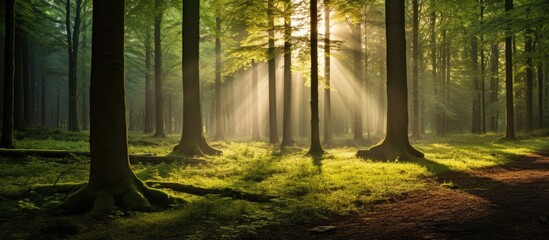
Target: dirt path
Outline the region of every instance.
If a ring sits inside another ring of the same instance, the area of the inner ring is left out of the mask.
[[[438,177],[437,181],[428,190],[412,193],[406,197],[393,203],[377,205],[373,211],[356,214],[331,224],[338,227],[335,233],[328,233],[321,235],[299,236],[304,239],[549,239],[549,226],[542,218],[549,218],[549,153],[547,154],[534,154],[523,157],[508,165],[481,169],[463,173],[450,172]],[[457,189],[450,189],[439,185],[445,181],[451,181]]]

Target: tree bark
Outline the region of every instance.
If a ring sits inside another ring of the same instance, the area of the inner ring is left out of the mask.
[[[476,36],[473,36],[471,42],[471,55],[473,86],[474,91],[473,100],[472,124],[472,128],[471,132],[477,134],[481,134],[481,93],[479,76],[478,65],[478,41]]]
[[[330,0],[324,0],[324,18],[325,23],[324,28],[325,32],[324,47],[324,64],[325,62],[324,71],[325,84],[324,95],[324,137],[323,144],[329,146],[333,144],[333,135],[331,101],[331,44],[330,15]]]
[[[364,92],[362,70],[362,35],[361,22],[353,24],[352,28],[353,40],[353,47],[351,50],[353,53],[353,68],[356,86],[355,91],[354,107],[353,116],[353,132],[355,141],[363,141],[363,96]]]
[[[203,125],[201,112],[199,70],[199,49],[200,35],[199,31],[200,9],[200,0],[185,0],[183,3],[183,14],[184,18],[183,25],[183,43],[182,47],[183,51],[182,59],[183,73],[183,108],[184,112],[183,125],[183,131],[179,145],[174,147],[174,153],[182,155],[188,156],[219,155],[223,153],[209,146],[204,137],[203,132]]]
[[[155,0],[155,7],[156,13],[154,23],[154,36],[155,66],[155,97],[156,111],[155,113],[156,125],[154,137],[165,137],[164,121],[163,100],[162,87],[163,83],[162,78],[162,57],[161,36],[162,16],[163,14],[160,9],[162,0]]]
[[[105,216],[113,210],[115,205],[127,211],[149,211],[153,209],[151,203],[166,205],[172,202],[169,195],[161,191],[151,189],[135,176],[130,167],[127,146],[127,132],[125,110],[124,73],[124,0],[113,0],[109,1],[93,1],[93,10],[92,65],[90,90],[91,100],[91,117],[90,148],[91,158],[89,182],[85,187],[68,197],[61,207],[71,212],[85,212],[90,211],[91,216]]]
[[[512,35],[509,31],[505,41],[505,53],[506,75],[506,79],[505,83],[506,89],[506,128],[505,139],[512,140],[516,140],[515,131],[514,118],[513,79],[513,72],[512,39]],[[505,8],[506,12],[513,10],[513,0],[505,0]]]
[[[152,36],[151,35],[150,27],[147,27],[145,31],[146,31],[145,42],[145,110],[144,129],[144,133],[147,134],[153,133],[153,98],[151,74],[151,57],[152,53],[151,40]]]
[[[419,0],[412,0],[413,16],[413,28],[412,59],[412,107],[413,105],[412,114],[412,139],[420,139],[419,118],[419,39]]]
[[[220,140],[224,139],[224,129],[223,112],[221,98],[222,82],[221,75],[222,71],[221,58],[221,40],[220,38],[222,29],[221,28],[222,23],[220,13],[220,6],[218,6],[216,10],[216,28],[215,51],[216,56],[215,63],[215,119],[216,125],[215,123],[216,128],[215,139]]]
[[[15,53],[15,23],[14,0],[5,0],[4,4],[5,8],[5,22],[4,20],[5,25],[4,64],[3,99],[2,132],[0,147],[5,148],[15,148],[13,137],[14,103],[13,99],[14,95]]]
[[[525,31],[525,44],[526,66],[526,99],[525,97],[526,105],[526,131],[530,133],[533,129],[533,84],[533,77],[534,79],[533,71],[534,67],[532,58],[533,48],[533,38],[532,40],[533,31],[528,27]]]
[[[16,37],[15,52],[15,71],[14,94],[14,126],[15,130],[19,131],[23,131],[27,128],[25,126],[24,115],[24,86],[23,88],[25,70],[24,65],[24,58],[23,54],[24,50],[25,40],[26,37],[23,29],[16,25],[17,29],[15,39]]]
[[[310,38],[311,58],[311,123],[311,145],[308,154],[315,156],[322,155],[324,152],[321,145],[320,140],[319,113],[318,87],[319,83],[318,76],[318,8],[318,4],[317,0],[310,0],[310,16],[311,34]]]
[[[359,150],[356,154],[357,157],[367,158],[384,159],[391,160],[396,158],[403,159],[407,159],[417,157],[422,158],[424,155],[410,145],[408,137],[408,120],[406,58],[405,15],[405,7],[404,0],[385,1],[386,21],[387,63],[387,132],[385,138],[380,144],[373,147],[368,150]]]
[[[295,144],[292,135],[292,115],[291,117],[292,109],[292,74],[291,70],[292,60],[292,48],[291,39],[292,35],[291,24],[292,4],[290,0],[285,0],[284,33],[284,82],[283,123],[283,137],[281,147],[289,146]]]
[[[66,0],[66,26],[67,38],[69,61],[69,70],[68,74],[69,80],[69,120],[68,131],[79,131],[78,120],[78,114],[77,107],[78,109],[77,76],[77,66],[78,60],[79,40],[80,33],[81,15],[81,6],[82,0],[75,0],[76,6],[75,16],[74,23],[74,27],[72,26],[71,21],[71,0]]]
[[[497,44],[492,44],[491,49],[491,53],[490,70],[491,74],[490,85],[490,110],[491,108],[490,115],[490,131],[497,132],[498,128],[498,109],[497,105],[498,101],[499,83],[498,75],[499,63],[499,50]]]
[[[269,86],[269,138],[271,144],[276,144],[279,142],[278,135],[277,105],[276,82],[276,55],[275,50],[274,11],[274,0],[268,0],[268,18],[269,16],[268,25],[269,28],[268,33],[269,37],[268,44],[269,49],[268,50],[268,64]]]

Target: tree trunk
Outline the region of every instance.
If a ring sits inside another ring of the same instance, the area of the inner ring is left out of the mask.
[[[316,155],[322,155],[324,152],[321,145],[320,140],[319,113],[318,86],[318,18],[318,6],[317,0],[310,0],[310,13],[311,35],[310,47],[311,49],[311,106],[311,145],[308,154],[315,156]]]
[[[215,119],[216,125],[215,123],[216,128],[215,139],[220,140],[224,139],[224,126],[222,106],[221,97],[222,82],[221,75],[222,71],[221,60],[221,41],[220,37],[222,29],[221,30],[221,25],[220,6],[218,6],[216,10],[216,28],[215,51],[216,56],[215,65]]]
[[[88,106],[88,97],[87,90],[89,89],[88,84],[89,80],[87,74],[87,69],[84,63],[81,66],[81,75],[82,87],[80,92],[81,96],[81,108],[82,126],[82,130],[88,130],[89,123],[88,120],[89,119],[88,114],[89,113]],[[87,49],[87,39],[86,35],[82,35],[82,50],[84,54]]]
[[[471,132],[477,134],[481,133],[481,93],[479,76],[478,67],[478,41],[476,36],[473,36],[471,42],[471,56],[473,84],[474,93],[473,98],[472,126]]]
[[[497,44],[493,44],[491,47],[491,53],[490,70],[491,74],[490,85],[490,110],[491,108],[490,115],[490,131],[497,132],[498,128],[498,109],[497,105],[498,101],[499,83],[498,75],[499,63],[499,50]]]
[[[24,51],[25,35],[22,29],[17,25],[16,35],[15,54],[15,72],[14,95],[14,126],[15,130],[20,131],[24,131],[26,127],[25,128],[24,113],[24,86],[23,88],[25,70],[24,65],[24,57],[23,55]]]
[[[506,129],[505,138],[511,140],[516,140],[515,131],[514,121],[513,84],[513,71],[512,48],[512,37],[510,32],[505,39],[505,48],[506,80],[505,84],[506,88]],[[513,0],[505,0],[505,8],[506,12],[513,9]]]
[[[387,63],[387,100],[388,104],[387,111],[387,132],[384,140],[378,145],[373,147],[368,150],[359,150],[356,155],[363,158],[392,159],[398,158],[405,159],[416,157],[422,158],[424,155],[410,145],[408,137],[408,120],[406,58],[405,15],[405,7],[404,0],[385,1],[386,21]]]
[[[253,61],[252,60],[252,65],[251,69],[252,73],[252,90],[251,94],[252,102],[252,141],[260,141],[261,139],[260,135],[259,122],[259,114],[258,83],[258,64]]]
[[[412,139],[420,139],[419,118],[419,39],[419,4],[418,0],[412,0],[413,12],[413,28],[412,59],[412,107],[413,105],[412,114]]]
[[[204,137],[202,129],[203,129],[202,115],[201,114],[199,68],[199,49],[200,35],[199,30],[200,8],[200,0],[185,0],[183,3],[183,14],[184,18],[183,25],[183,43],[182,47],[183,51],[182,61],[183,71],[183,108],[184,112],[183,125],[183,131],[180,142],[174,149],[175,153],[188,156],[215,155],[219,155],[223,153],[209,146]]]
[[[362,108],[364,88],[363,89],[362,62],[362,33],[361,26],[360,22],[353,25],[352,28],[353,29],[352,33],[354,38],[353,43],[353,49],[350,50],[353,52],[353,62],[354,66],[353,69],[355,78],[355,82],[357,86],[355,90],[355,95],[353,116],[354,126],[353,124],[354,141],[363,141],[363,119]]]
[[[3,99],[2,132],[0,147],[5,148],[15,148],[13,137],[13,133],[14,127],[13,123],[14,117],[14,100],[13,102],[14,92],[15,50],[15,33],[14,0],[5,0],[4,5],[5,25],[4,64]]]
[[[324,137],[323,144],[329,146],[333,144],[333,136],[332,117],[332,113],[331,106],[332,108],[331,97],[331,41],[330,37],[331,33],[330,28],[330,0],[324,0],[324,18],[325,23],[324,56],[325,65],[324,66],[325,87],[324,92],[325,93],[324,100]]]
[[[113,0],[111,1],[93,1],[93,38],[91,84],[90,90],[91,100],[91,119],[90,146],[91,160],[89,181],[86,186],[66,199],[62,207],[70,212],[83,212],[90,211],[91,216],[105,216],[113,210],[115,205],[127,211],[152,211],[151,203],[167,205],[171,202],[169,195],[161,191],[151,189],[135,176],[130,167],[127,146],[127,134],[125,110],[124,77],[124,0]]]
[[[79,40],[80,30],[81,16],[80,18],[81,10],[81,6],[82,0],[75,0],[76,6],[76,13],[74,21],[74,31],[72,28],[70,13],[71,13],[71,0],[66,0],[66,25],[69,61],[69,70],[68,74],[69,80],[68,79],[69,85],[68,89],[69,91],[69,120],[68,131],[79,131],[78,121],[77,100],[78,102],[77,83],[77,64],[78,60]]]
[[[47,122],[46,107],[47,106],[46,101],[47,97],[46,96],[47,92],[46,91],[46,81],[45,72],[44,74],[45,69],[44,68],[42,73],[41,90],[41,108],[40,106],[41,114],[41,125],[42,127],[46,127],[47,126]]]
[[[533,71],[534,67],[532,57],[533,42],[532,38],[533,32],[528,26],[525,31],[525,44],[526,66],[526,124],[526,131],[529,132],[533,130],[533,77],[534,79]]]
[[[544,79],[543,68],[543,62],[539,61],[537,66],[538,80],[538,109],[539,125],[539,129],[543,129],[544,127],[544,84],[543,77]]]
[[[31,62],[30,45],[30,41],[25,36],[23,43],[23,53],[22,59],[23,63],[22,67],[23,75],[23,113],[24,119],[23,117],[25,127],[32,127],[33,123],[32,120],[33,116],[32,101],[32,91],[31,68]]]
[[[486,103],[485,90],[486,92],[485,85],[485,64],[484,41],[484,35],[480,33],[480,67],[481,65],[480,72],[480,105],[481,111],[480,115],[481,117],[480,132],[484,134],[485,132],[486,134]],[[485,8],[483,0],[480,0],[480,24],[482,25],[484,21],[484,8]]]
[[[276,80],[276,56],[275,51],[274,12],[274,5],[273,0],[268,0],[268,13],[269,21],[268,19],[269,29],[268,33],[269,37],[268,44],[269,47],[268,52],[268,59],[269,94],[269,128],[270,144],[276,144],[279,142],[278,135],[277,107]]]
[[[155,9],[157,12],[155,16],[154,25],[155,63],[155,92],[156,114],[156,127],[154,137],[165,137],[164,120],[163,102],[162,85],[162,60],[161,33],[162,17],[163,13],[160,12],[161,4],[161,0],[155,0]]]
[[[291,115],[292,111],[292,71],[291,73],[292,58],[291,33],[292,35],[291,26],[291,22],[292,4],[290,0],[285,0],[284,34],[284,99],[283,106],[284,104],[283,117],[283,139],[281,144],[281,148],[295,144],[292,135],[292,119]]]
[[[380,63],[379,65],[380,67],[379,74],[380,72],[380,77],[378,93],[379,93],[378,98],[379,112],[378,114],[376,135],[379,136],[383,136],[384,131],[385,120],[384,116],[386,115],[386,97],[384,96],[386,83],[385,74],[384,64]]]
[[[145,31],[146,31],[145,44],[145,110],[144,129],[144,133],[147,134],[153,133],[153,97],[151,79],[151,57],[152,53],[151,40],[152,36],[151,35],[150,27],[147,27]]]

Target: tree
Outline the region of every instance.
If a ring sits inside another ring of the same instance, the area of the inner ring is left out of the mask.
[[[14,116],[13,111],[14,105],[13,101],[14,91],[14,70],[15,60],[14,56],[15,52],[15,23],[14,0],[5,0],[5,49],[4,72],[3,95],[3,107],[2,130],[2,134],[0,147],[5,148],[15,148],[13,137],[13,124]]]
[[[162,81],[162,53],[161,38],[162,18],[161,1],[163,0],[155,0],[155,7],[154,30],[154,38],[155,72],[155,95],[156,113],[155,118],[156,122],[155,137],[165,137],[164,120],[163,102]]]
[[[419,119],[419,78],[419,39],[419,4],[418,0],[412,0],[413,14],[413,29],[412,62],[412,101],[413,105],[412,114],[412,138],[418,139],[420,138]]]
[[[308,154],[313,155],[322,155],[324,152],[321,145],[320,140],[319,115],[318,86],[318,5],[317,0],[310,0],[310,14],[311,34],[310,38],[311,58],[311,145]]]
[[[91,115],[90,142],[91,161],[89,181],[85,187],[68,197],[61,207],[71,212],[84,212],[89,211],[93,216],[109,214],[116,205],[127,211],[149,211],[153,210],[151,203],[166,205],[171,202],[170,196],[164,192],[148,188],[141,180],[137,178],[130,168],[127,145],[127,132],[125,110],[124,75],[124,0],[113,0],[111,1],[93,1],[93,13],[92,62],[90,96]]]
[[[333,142],[332,116],[331,111],[331,73],[331,57],[330,34],[331,36],[330,27],[330,0],[324,0],[324,17],[325,25],[324,54],[324,59],[325,63],[324,70],[325,86],[324,94],[325,92],[324,101],[324,145],[331,145]]]
[[[533,130],[533,84],[533,67],[534,69],[532,57],[533,49],[533,41],[532,37],[533,33],[532,28],[528,27],[525,30],[525,44],[526,66],[526,124],[526,131],[529,132]]]
[[[505,60],[506,78],[505,82],[506,92],[506,128],[505,139],[512,140],[516,140],[515,132],[514,119],[513,79],[512,44],[512,36],[510,32],[508,32],[505,41]],[[505,0],[505,9],[507,13],[513,9],[513,0]]]
[[[199,30],[200,18],[200,0],[185,0],[183,3],[183,43],[182,47],[183,51],[182,59],[183,73],[183,109],[184,113],[183,126],[183,131],[180,142],[174,149],[174,153],[187,156],[218,155],[222,154],[222,152],[211,147],[204,138],[201,111],[200,96],[199,63],[199,52],[200,34]]]
[[[292,73],[291,69],[292,61],[292,50],[291,37],[292,33],[291,24],[292,4],[291,0],[284,0],[285,7],[284,24],[284,86],[283,119],[283,137],[281,147],[285,147],[294,144],[294,141],[292,135],[292,118],[291,114],[292,110],[292,101],[291,97],[292,93]]]
[[[220,140],[224,139],[224,126],[221,96],[222,79],[221,75],[222,71],[221,58],[221,32],[222,30],[221,25],[222,23],[220,10],[221,6],[219,4],[215,6],[216,10],[215,23],[216,27],[215,36],[215,94],[215,108],[216,132],[215,139]]]
[[[66,0],[66,15],[65,22],[67,37],[67,41],[69,61],[69,123],[68,127],[69,131],[79,131],[78,120],[78,112],[77,110],[78,106],[77,101],[78,97],[77,88],[77,69],[80,34],[81,14],[83,5],[81,0],[75,0],[76,8],[74,22],[74,26],[71,22],[71,0]]]
[[[269,38],[268,43],[268,57],[269,93],[269,129],[270,143],[274,144],[278,143],[278,133],[277,110],[276,81],[276,58],[275,51],[274,12],[274,5],[273,0],[268,0],[268,34]]]
[[[403,159],[407,159],[415,157],[421,158],[425,155],[412,147],[408,138],[408,107],[407,96],[408,92],[407,87],[406,60],[406,47],[404,11],[404,0],[385,1],[386,23],[387,61],[387,132],[383,141],[379,144],[367,150],[359,150],[356,154],[357,157],[365,158],[388,159],[393,159],[398,158]]]

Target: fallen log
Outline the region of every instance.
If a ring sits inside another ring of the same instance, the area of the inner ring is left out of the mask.
[[[55,150],[29,149],[0,149],[0,156],[5,156],[22,158],[28,156],[37,156],[47,158],[64,158],[72,156],[79,156],[90,157],[90,152],[75,151]],[[173,163],[179,163],[193,165],[204,164],[207,162],[201,159],[173,156],[158,156],[151,154],[142,154],[136,155],[132,154],[129,155],[130,163],[144,163],[148,164]]]

